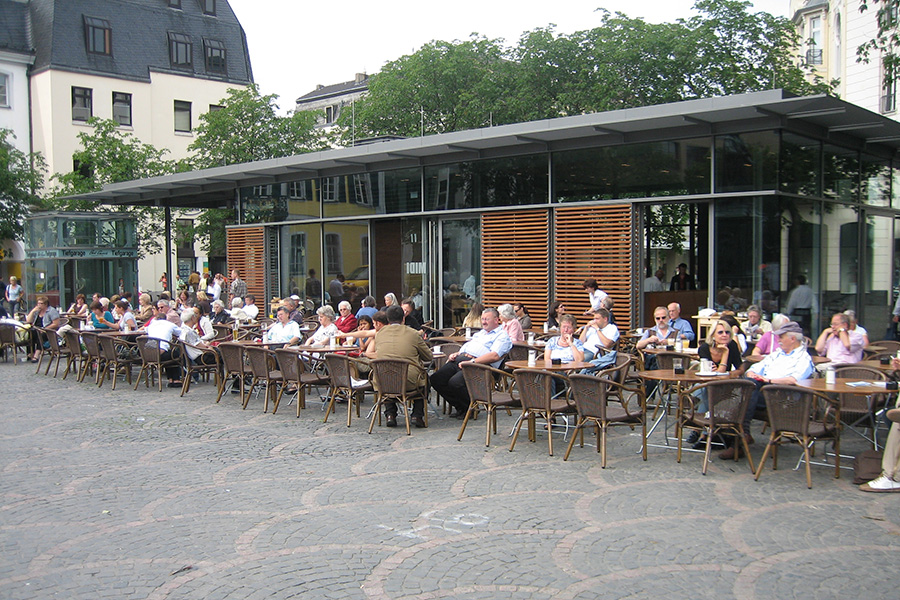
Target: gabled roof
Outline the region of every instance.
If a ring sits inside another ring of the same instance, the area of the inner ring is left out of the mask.
[[[652,141],[684,139],[781,128],[852,148],[861,149],[894,160],[900,149],[900,123],[832,96],[823,95],[795,97],[780,89],[760,92],[490,127],[317,152],[107,185],[100,191],[75,197],[113,204],[185,207],[221,207],[233,205],[237,188],[286,182],[317,177],[326,177],[552,151]]]
[[[368,78],[367,76],[360,81],[358,78],[350,81],[324,86],[320,86],[315,90],[297,98],[296,103],[298,104],[335,96],[342,96],[347,94],[365,91],[368,89]]]
[[[195,0],[183,0],[181,9],[169,8],[166,0],[31,0],[30,5],[36,58],[33,72],[37,73],[50,68],[144,81],[150,81],[150,71],[166,72],[243,84],[253,81],[245,34],[227,0],[217,0],[215,16],[204,15]],[[86,47],[84,17],[92,17],[108,21],[112,30],[112,56],[87,53]],[[193,68],[188,70],[171,68],[169,57],[168,32],[188,35],[192,40]],[[203,38],[224,42],[226,46],[227,75],[205,72]]]
[[[28,5],[21,2],[16,2],[12,0],[0,0],[0,49],[20,53],[32,53],[33,47],[28,35],[29,28],[28,21]]]

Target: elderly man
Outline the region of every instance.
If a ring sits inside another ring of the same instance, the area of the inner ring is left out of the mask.
[[[401,301],[401,308],[404,314],[404,324],[409,327],[415,330],[421,330],[422,326],[422,321],[418,318],[414,303],[409,297]]]
[[[643,289],[644,292],[660,292],[667,291],[664,282],[665,273],[662,268],[658,268],[653,276],[651,276],[645,279]]]
[[[762,361],[751,366],[746,373],[746,377],[754,381],[758,387],[752,394],[743,425],[749,444],[754,443],[749,433],[751,421],[758,406],[765,406],[765,401],[760,389],[766,384],[795,384],[797,381],[811,377],[814,372],[813,362],[804,344],[804,336],[800,325],[793,321],[789,321],[773,332],[779,338],[779,348],[765,357]],[[736,444],[718,455],[723,459],[733,459],[739,445]]]
[[[848,316],[842,312],[832,315],[831,326],[823,330],[816,342],[815,348],[819,355],[827,357],[834,364],[850,364],[858,362],[862,359],[863,350],[865,343],[863,336],[857,332],[850,329],[850,322]]]
[[[481,317],[482,329],[473,336],[471,340],[465,343],[458,353],[449,354],[448,360],[431,378],[432,387],[456,410],[456,418],[463,418],[468,409],[470,401],[462,371],[459,365],[463,362],[472,361],[499,367],[503,358],[512,347],[512,342],[501,325],[498,311],[492,307],[483,311]]]
[[[241,297],[236,297],[232,299],[230,315],[233,320],[246,323],[252,320],[250,316],[244,311],[243,306],[244,302]]]
[[[384,311],[388,321],[388,325],[380,327],[375,336],[376,351],[378,359],[406,359],[417,365],[409,367],[407,379],[407,390],[424,389],[427,383],[424,365],[432,360],[432,353],[419,334],[414,330],[403,324],[404,314],[400,306],[389,306]],[[415,400],[412,415],[412,421],[417,428],[425,428],[424,413],[424,400],[420,397]],[[397,408],[396,403],[391,402],[385,406],[386,426],[396,427]]]
[[[283,306],[287,308],[290,320],[296,322],[299,326],[303,324],[303,314],[299,307],[299,300],[292,296],[284,299],[283,302]]]
[[[270,326],[265,335],[266,341],[276,343],[283,343],[289,345],[295,345],[300,341],[301,335],[299,326],[295,321],[291,320],[289,311],[286,306],[279,306],[276,312],[276,321]]]
[[[199,311],[195,308],[187,308],[182,313],[181,317],[183,325],[178,338],[186,344],[185,350],[192,363],[197,364],[198,360],[203,364],[215,364],[215,357],[208,353],[202,351],[211,347],[200,338],[195,328],[199,322]]]
[[[251,320],[256,320],[259,314],[259,307],[255,303],[255,296],[252,294],[247,294],[244,299],[244,303],[243,310],[249,318]]]
[[[160,358],[162,362],[177,358],[181,355],[178,346],[172,346],[173,337],[180,337],[182,328],[168,319],[168,315],[161,313],[145,325],[146,333],[148,337],[159,340]],[[181,377],[182,369],[180,365],[170,365],[165,368],[168,381],[168,387],[182,387]],[[170,311],[171,315],[176,311]]]
[[[695,341],[695,336],[691,323],[680,317],[681,309],[680,303],[673,302],[668,305],[667,310],[669,318],[669,327],[676,331],[676,333],[681,335],[684,339],[690,342]]]
[[[592,367],[583,371],[585,373],[592,373],[609,367],[615,364],[617,353],[615,349],[620,334],[616,325],[610,322],[610,314],[607,309],[602,308],[594,313],[593,318],[583,329],[580,338],[584,346],[584,360],[592,363]]]

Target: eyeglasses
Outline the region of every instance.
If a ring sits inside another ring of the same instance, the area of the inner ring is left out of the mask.
[[[726,335],[730,335],[730,332],[729,332],[725,330],[720,330],[715,332],[717,336],[718,335],[724,334]]]
[[[654,318],[658,321],[663,321],[667,319],[667,316],[658,316]]]

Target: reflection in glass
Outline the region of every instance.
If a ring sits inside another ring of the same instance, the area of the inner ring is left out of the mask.
[[[405,212],[417,212],[421,210],[420,190],[421,186],[421,172],[418,168],[368,173],[322,179],[324,217],[355,216],[366,216],[374,214],[391,214]]]
[[[531,155],[525,156],[467,162],[424,168],[426,210],[439,210],[511,206],[546,203],[548,195],[547,155]]]
[[[893,308],[893,260],[892,251],[894,244],[893,217],[867,215],[866,223],[865,268],[866,276],[863,282],[862,307],[858,316],[860,323],[867,329],[870,341],[883,339],[884,333],[891,324],[891,311],[884,308]]]
[[[890,206],[891,176],[890,160],[881,159],[862,153],[860,164],[861,173],[860,186],[860,198],[863,203],[873,206]]]
[[[771,131],[717,136],[716,141],[716,182],[715,187],[717,192],[727,192],[775,189],[777,170],[779,141],[777,132]]]
[[[442,327],[461,326],[473,303],[481,300],[481,248],[480,219],[443,220],[441,226],[441,249],[443,302]]]
[[[710,193],[710,171],[711,139],[701,139],[651,143],[558,152],[553,154],[554,191],[557,202],[566,202]]]
[[[823,197],[854,203],[857,199],[859,164],[858,152],[826,143],[823,150],[824,168],[824,184]]]
[[[296,295],[309,306],[316,308],[322,304],[321,261],[321,225],[288,225],[280,228],[281,240],[280,245],[279,268],[280,272],[279,283],[281,297]]]
[[[794,134],[785,132],[782,137],[782,150],[780,158],[780,184],[783,191],[802,195],[813,196],[819,196],[819,183],[821,142]]]
[[[324,230],[324,262],[323,281],[327,300],[337,312],[337,307],[340,301],[345,300],[350,301],[354,313],[360,308],[362,299],[367,295],[370,287],[368,271],[369,245],[369,231],[367,221],[342,221],[326,224]],[[347,274],[352,274],[355,279],[348,277]]]

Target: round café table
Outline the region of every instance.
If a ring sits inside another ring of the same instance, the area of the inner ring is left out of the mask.
[[[751,363],[757,363],[762,361],[768,355],[751,355],[744,356],[744,360]],[[814,365],[817,365],[831,362],[830,358],[819,356],[811,356],[812,361]]]
[[[594,366],[590,362],[576,361],[566,363],[562,363],[554,365],[552,362],[541,359],[537,361],[534,365],[529,365],[528,360],[520,361],[508,361],[504,364],[513,369],[539,369],[557,372],[563,372],[586,369]]]
[[[673,369],[656,369],[652,370],[637,371],[636,375],[642,379],[671,383],[675,383],[676,402],[680,402],[681,395],[685,384],[692,385],[698,383],[714,380],[723,377],[727,377],[730,373],[725,373],[718,375],[700,375],[698,371],[686,369],[683,373],[676,374]],[[646,434],[648,439],[660,424],[664,420],[663,432],[665,445],[654,445],[655,447],[672,448],[669,443],[667,418],[670,406],[670,393],[665,398],[661,398],[660,406],[662,410]]]

